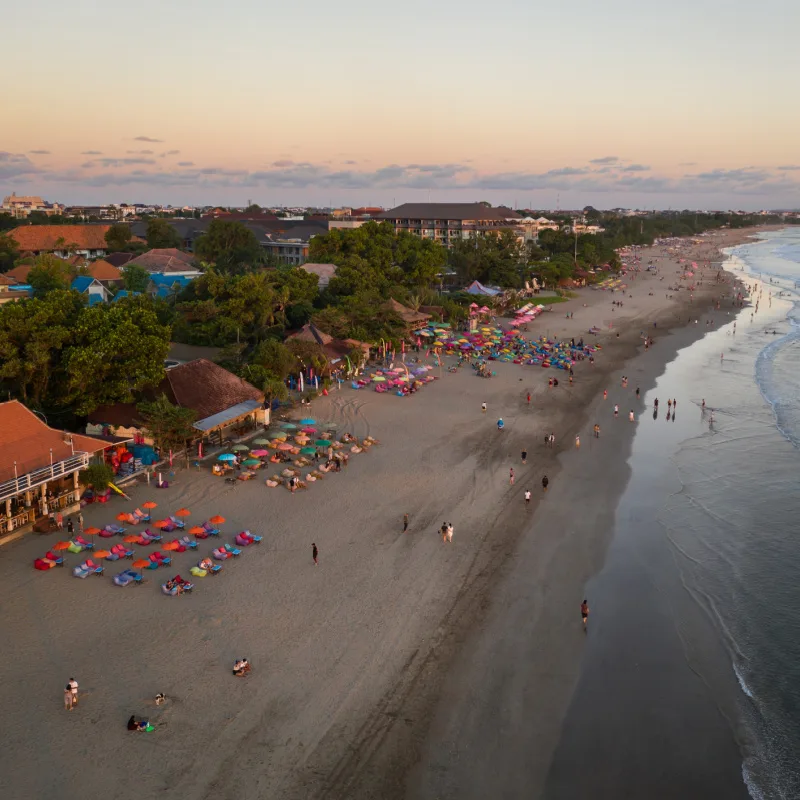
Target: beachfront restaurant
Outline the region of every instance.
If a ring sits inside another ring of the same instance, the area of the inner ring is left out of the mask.
[[[59,511],[65,515],[79,511],[80,505],[79,473],[87,468],[93,459],[103,460],[105,450],[114,444],[104,440],[54,429],[20,402],[14,400],[0,404],[0,537],[29,530]]]

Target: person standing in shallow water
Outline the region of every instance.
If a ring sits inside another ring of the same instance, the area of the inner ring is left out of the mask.
[[[583,602],[581,604],[581,614],[583,625],[584,630],[586,630],[587,626],[589,611],[588,601],[584,598]]]
[[[312,557],[314,565],[317,566],[318,564],[318,549],[316,544],[312,542]]]
[[[542,479],[542,483],[543,491],[546,492],[548,488],[549,483],[549,479],[545,474]]]
[[[406,513],[403,518],[403,532],[405,532],[408,530],[409,520],[409,515]]]

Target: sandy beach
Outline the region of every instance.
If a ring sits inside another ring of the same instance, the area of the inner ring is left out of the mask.
[[[150,797],[160,793],[185,798],[444,798],[540,796],[575,684],[583,637],[576,611],[586,582],[603,563],[617,498],[628,479],[626,461],[634,426],[627,421],[627,410],[642,411],[633,392],[646,389],[677,349],[726,317],[732,283],[713,283],[714,267],[695,293],[669,290],[681,267],[659,247],[641,251],[643,265],[655,258],[659,275],[640,273],[623,294],[586,289],[530,324],[529,336],[585,337],[604,348],[594,364],[578,363],[573,386],[559,370],[560,387],[547,389],[553,370],[498,363],[494,380],[478,380],[469,368],[442,377],[409,399],[346,389],[315,401],[309,413],[359,437],[373,435],[381,444],[351,458],[349,467],[295,495],[254,481],[232,487],[203,469],[182,472],[168,491],[134,487],[131,504],[120,499],[85,511],[86,525],[102,525],[151,498],[165,515],[185,505],[194,523],[221,513],[227,542],[242,528],[264,536],[264,544],[248,548],[217,577],[200,580],[192,595],[168,599],[158,589],[168,570],[151,573],[142,587],[120,589],[107,577],[76,580],[66,571],[34,572],[31,563],[58,539],[35,534],[0,550],[0,578],[5,588],[0,632],[8,652],[0,667],[5,703],[0,797]],[[680,254],[681,259],[720,263],[719,250],[755,234],[752,229],[709,235]],[[71,675],[80,683],[79,706],[69,714],[62,709],[61,690]],[[124,728],[131,713],[151,718],[156,731],[139,735]],[[522,715],[531,721],[531,738],[515,747],[512,733]],[[230,676],[234,659],[248,657],[254,672],[242,681]],[[444,520],[456,527],[452,545],[444,544],[436,531]],[[198,556],[178,554],[174,571],[184,574]],[[655,345],[643,354],[642,330],[656,337]],[[544,448],[544,433],[556,435],[556,448]],[[319,546],[319,566],[312,564],[311,542]],[[590,436],[595,421],[603,427],[599,441]],[[540,486],[544,473],[552,482],[546,496]],[[153,704],[158,691],[169,698],[163,706]],[[530,508],[523,502],[526,488],[534,494]],[[620,387],[620,374],[630,375],[627,390]],[[613,403],[620,404],[620,420],[612,419]]]

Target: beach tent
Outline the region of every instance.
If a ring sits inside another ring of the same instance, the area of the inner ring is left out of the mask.
[[[479,281],[475,280],[467,287],[466,292],[473,295],[494,296],[502,294],[502,290],[487,287],[480,283]]]

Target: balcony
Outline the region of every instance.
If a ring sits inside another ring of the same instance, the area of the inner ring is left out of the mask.
[[[67,459],[33,471],[14,479],[0,484],[0,502],[41,486],[49,482],[85,469],[89,464],[89,453],[78,453]]]

